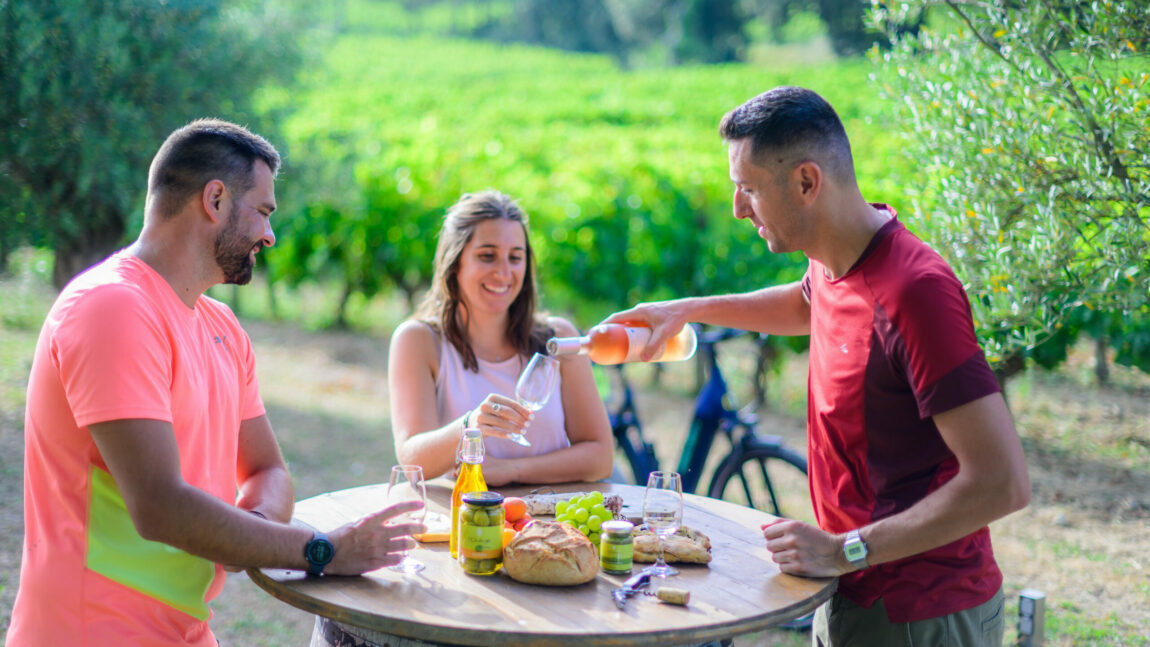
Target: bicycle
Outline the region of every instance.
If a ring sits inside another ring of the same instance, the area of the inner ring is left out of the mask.
[[[739,409],[728,405],[729,390],[717,360],[717,344],[746,333],[735,329],[719,329],[703,331],[697,326],[698,349],[707,377],[697,396],[690,427],[681,453],[677,470],[682,476],[683,491],[695,493],[702,479],[715,439],[722,434],[730,442],[730,450],[714,469],[706,491],[708,496],[750,506],[780,517],[795,518],[814,524],[807,482],[807,460],[786,444],[780,436],[759,434],[757,416],[748,409]],[[630,467],[635,483],[646,483],[648,473],[660,469],[654,445],[645,437],[635,406],[634,394],[623,372],[623,365],[617,365],[614,370],[621,385],[619,406],[608,411],[616,446],[623,454]]]

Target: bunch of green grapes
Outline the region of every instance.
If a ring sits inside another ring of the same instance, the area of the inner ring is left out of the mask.
[[[575,497],[567,501],[561,501],[556,504],[556,521],[567,523],[578,529],[583,535],[587,536],[597,549],[599,544],[601,524],[612,519],[612,515],[603,505],[603,492],[594,491],[584,495]]]

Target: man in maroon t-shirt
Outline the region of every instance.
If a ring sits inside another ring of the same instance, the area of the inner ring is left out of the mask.
[[[818,527],[788,519],[764,527],[767,546],[782,571],[798,575],[841,577],[836,595],[815,614],[814,645],[889,645],[900,639],[950,636],[949,645],[1002,645],[1002,576],[993,557],[987,524],[1027,505],[1030,485],[1019,439],[997,383],[976,340],[967,295],[945,261],[899,222],[891,206],[867,203],[857,185],[849,141],[835,110],[813,91],[781,86],[750,100],[724,116],[719,131],[728,143],[735,218],[749,219],[774,253],[802,250],[810,262],[803,280],[743,294],[691,298],[639,305],[606,321],[646,321],[654,330],[646,356],[690,321],[784,335],[810,334],[808,453],[811,491]]]

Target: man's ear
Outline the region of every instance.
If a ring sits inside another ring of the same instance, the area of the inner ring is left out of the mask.
[[[207,215],[213,222],[217,222],[222,218],[224,209],[224,201],[227,195],[227,187],[223,182],[217,179],[213,179],[206,184],[201,195],[202,205]]]
[[[806,204],[810,204],[814,202],[822,188],[824,177],[821,167],[815,161],[804,161],[794,168],[792,176],[798,191],[799,199]]]

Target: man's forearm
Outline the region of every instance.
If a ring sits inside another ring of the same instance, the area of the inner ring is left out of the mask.
[[[679,301],[689,321],[776,335],[806,335],[810,333],[810,312],[809,307],[802,295],[800,283],[796,283],[774,286],[747,293],[688,298]]]
[[[952,479],[903,512],[865,527],[861,533],[876,561],[888,561],[915,554],[949,543],[969,534],[997,519],[1025,507],[1029,501],[1030,487],[1027,469],[1021,446],[1005,403],[1000,394],[995,393],[935,416],[940,432],[958,460],[960,470]]]
[[[872,563],[888,562],[924,552],[957,540],[1022,507],[1017,498],[1004,494],[1004,486],[968,481],[957,476],[907,510],[864,527],[860,533],[868,548],[868,561]],[[1007,492],[1011,486],[1005,486]]]
[[[137,528],[146,539],[162,542],[215,562],[244,567],[306,568],[302,550],[311,535],[309,531],[282,523],[288,519],[276,519],[285,515],[281,506],[275,506],[270,515],[263,509],[258,510],[269,519],[263,519],[239,509],[191,485],[184,484],[172,492],[158,493],[145,518],[135,519]],[[285,516],[290,519],[290,510]]]

